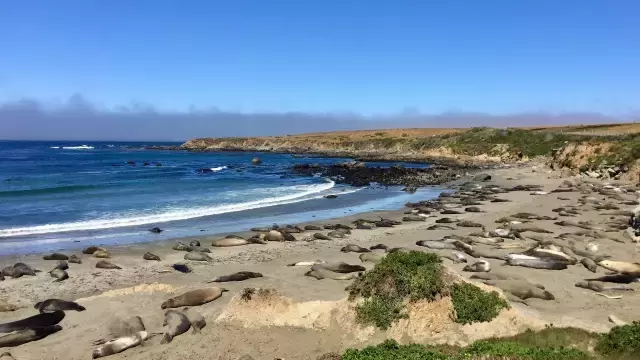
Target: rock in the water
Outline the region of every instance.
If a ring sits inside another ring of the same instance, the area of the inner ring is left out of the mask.
[[[339,196],[335,195],[331,194],[332,195],[326,195],[325,198],[328,199],[334,199],[338,197]]]
[[[153,227],[155,228],[149,229],[150,232],[155,233],[159,233],[163,231],[163,230],[157,227]]]
[[[262,161],[260,158],[256,157],[255,156],[252,160],[252,164],[255,165],[259,165],[263,162]]]

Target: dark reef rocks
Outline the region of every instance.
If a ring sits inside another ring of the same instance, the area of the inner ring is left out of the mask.
[[[299,176],[311,176],[318,175],[329,178],[337,183],[348,184],[354,186],[368,186],[372,183],[377,183],[384,186],[404,185],[412,190],[417,187],[429,185],[436,185],[455,180],[465,173],[465,169],[461,167],[453,167],[438,165],[433,165],[427,168],[407,168],[402,166],[380,167],[370,167],[363,163],[359,162],[349,162],[326,165],[310,164],[300,164],[294,165],[291,169],[292,173]]]

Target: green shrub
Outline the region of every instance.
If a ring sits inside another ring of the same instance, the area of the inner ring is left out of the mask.
[[[468,358],[474,356],[520,359],[533,360],[585,360],[590,358],[588,354],[580,350],[567,347],[528,347],[516,342],[502,341],[498,342],[486,341],[478,341],[461,351],[461,356]]]
[[[425,347],[417,344],[405,345],[400,345],[396,342],[392,340],[387,340],[380,345],[367,347],[361,350],[349,349],[342,355],[341,360],[445,360],[450,358],[438,352],[429,350]]]
[[[443,270],[440,259],[436,254],[413,251],[408,253],[396,252],[389,254],[371,270],[366,272],[363,276],[355,280],[353,284],[347,289],[351,300],[359,296],[365,300],[356,306],[357,318],[359,322],[366,324],[372,324],[386,330],[393,322],[406,316],[403,312],[405,298],[414,301],[423,299],[433,300],[440,294],[447,293],[443,277]]]
[[[610,332],[601,336],[597,344],[596,349],[599,353],[606,355],[615,355],[618,357],[634,354],[640,357],[640,322],[634,322],[631,324],[612,328]]]
[[[477,322],[485,322],[490,321],[496,317],[502,308],[509,308],[508,302],[503,299],[494,291],[489,293],[481,289],[474,285],[466,283],[462,283],[453,285],[451,293],[452,300],[455,312],[455,321],[459,323],[466,324]]]

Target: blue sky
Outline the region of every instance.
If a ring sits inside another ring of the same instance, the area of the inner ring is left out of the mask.
[[[447,111],[476,111],[498,114],[533,111],[595,111],[610,114],[624,114],[640,110],[640,1],[634,0],[442,0],[438,1],[312,0],[181,0],[33,0],[5,1],[0,5],[0,100],[15,100],[27,96],[45,101],[64,100],[76,92],[107,107],[134,102],[150,103],[160,109],[186,110],[192,105],[199,108],[216,107],[231,111],[293,111],[316,112],[351,111],[367,114],[391,113],[413,108],[429,114]]]

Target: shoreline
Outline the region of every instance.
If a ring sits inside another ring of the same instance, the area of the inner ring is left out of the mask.
[[[218,276],[240,271],[258,271],[265,277],[224,284],[229,290],[220,299],[198,307],[208,323],[201,335],[181,335],[170,344],[137,347],[109,358],[116,359],[194,359],[215,353],[219,359],[236,360],[245,353],[258,360],[279,358],[294,359],[315,359],[318,355],[333,351],[341,352],[344,348],[378,343],[384,339],[377,335],[361,340],[318,328],[300,328],[273,325],[266,331],[239,323],[216,320],[237,294],[247,287],[272,288],[296,302],[311,301],[321,306],[324,302],[341,301],[346,295],[344,289],[348,282],[315,279],[303,275],[307,268],[287,267],[288,263],[313,260],[342,261],[352,264],[361,264],[356,253],[340,253],[340,247],[350,243],[368,247],[380,243],[392,246],[405,246],[418,251],[431,251],[415,245],[417,240],[435,240],[449,234],[465,235],[477,229],[427,230],[436,218],[430,218],[423,222],[409,222],[395,227],[370,230],[353,230],[353,234],[344,239],[255,244],[226,248],[211,248],[209,238],[201,243],[212,251],[213,263],[188,262],[193,269],[193,273],[163,272],[172,263],[184,263],[184,253],[170,249],[175,239],[157,243],[110,247],[110,261],[121,266],[123,270],[104,270],[93,267],[98,259],[82,254],[83,265],[70,264],[69,279],[55,284],[46,272],[55,265],[55,261],[44,261],[37,255],[15,256],[0,256],[2,268],[20,260],[45,271],[34,277],[26,276],[1,282],[3,297],[7,302],[24,307],[13,312],[0,313],[0,323],[34,315],[33,303],[49,298],[76,300],[88,309],[82,312],[69,312],[61,324],[64,330],[44,339],[13,348],[12,352],[17,359],[40,359],[46,348],[47,360],[66,360],[85,359],[93,348],[91,341],[106,335],[106,324],[115,317],[141,316],[150,331],[161,329],[162,315],[160,304],[163,300],[188,290],[205,287],[204,282]],[[503,267],[498,260],[488,260],[495,269],[505,270],[542,284],[557,297],[551,301],[531,299],[528,306],[512,303],[515,310],[544,324],[552,324],[556,327],[573,326],[599,332],[607,331],[612,325],[605,318],[612,313],[627,321],[640,320],[640,305],[633,293],[624,293],[622,299],[613,300],[594,295],[591,291],[574,287],[574,283],[585,278],[602,275],[604,271],[600,268],[597,274],[590,273],[579,264],[562,271],[535,270],[518,267]],[[579,198],[580,192],[534,196],[527,192],[512,192],[498,195],[512,201],[503,203],[488,203],[481,206],[487,213],[466,213],[454,217],[482,222],[489,229],[497,228],[496,219],[517,212],[531,212],[551,216],[551,209]],[[564,179],[559,172],[536,168],[530,165],[490,170],[492,180],[483,184],[506,186],[540,184],[547,192],[559,187]],[[634,244],[604,241],[599,244],[602,252],[612,255],[615,260],[638,262]],[[324,220],[320,223],[348,223],[350,218],[374,216],[361,214]],[[474,273],[460,271],[465,264],[453,264],[445,260],[445,265],[467,278]],[[162,258],[160,262],[142,260],[141,254],[149,250]],[[399,221],[405,209],[395,211],[385,211],[380,214]],[[548,221],[542,223],[557,234],[567,230]],[[458,185],[473,178],[468,177],[458,180]],[[585,212],[585,219],[598,220]],[[558,196],[570,198],[571,201],[558,200]],[[74,347],[69,349],[68,343],[73,341]],[[372,264],[362,264],[369,270]]]

